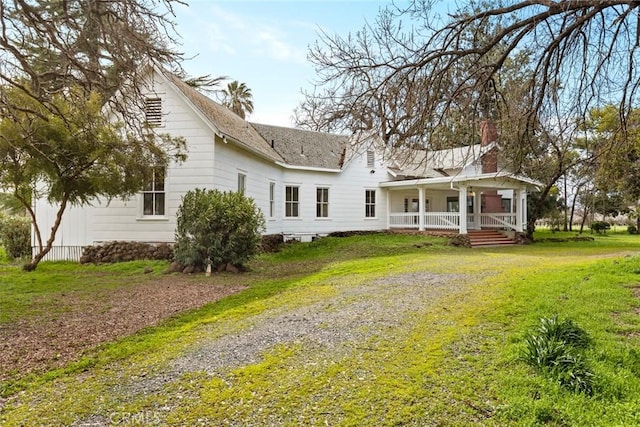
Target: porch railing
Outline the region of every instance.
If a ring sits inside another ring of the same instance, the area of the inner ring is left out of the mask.
[[[459,229],[459,214],[455,212],[428,212],[424,214],[424,225],[426,229]],[[391,213],[389,220],[389,227],[394,228],[419,228],[419,213]]]
[[[516,214],[510,213],[485,213],[481,215],[481,226],[484,227],[516,229]]]
[[[425,229],[455,230],[459,229],[460,219],[459,213],[455,212],[428,212],[424,214],[424,225]],[[480,227],[516,229],[516,214],[510,213],[484,213],[480,215]],[[391,213],[389,219],[389,228],[419,228],[419,213]],[[475,218],[473,214],[468,214],[467,219],[468,228],[472,229],[476,227]]]
[[[425,228],[430,229],[459,229],[460,220],[459,213],[455,212],[428,212],[424,214],[425,218]]]
[[[419,224],[419,213],[391,213],[389,220],[389,226],[397,228],[418,228]]]

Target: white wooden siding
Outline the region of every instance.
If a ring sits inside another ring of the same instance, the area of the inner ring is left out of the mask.
[[[383,164],[379,160],[383,156],[376,156],[375,168],[367,167],[366,152],[355,154],[348,161],[342,172],[314,171],[285,168],[246,151],[231,142],[225,144],[213,131],[171,87],[156,80],[154,91],[149,94],[162,97],[164,121],[159,131],[187,139],[188,158],[183,164],[170,164],[165,177],[166,216],[159,218],[142,217],[142,197],[137,196],[127,200],[100,200],[87,207],[70,207],[65,215],[54,245],[76,247],[116,240],[159,242],[173,242],[175,237],[176,214],[185,193],[196,188],[214,188],[224,191],[237,191],[238,170],[246,171],[246,195],[252,198],[265,216],[266,234],[283,233],[289,235],[321,235],[336,231],[363,230],[382,230],[386,228],[387,191],[379,188],[379,182],[389,179]],[[295,182],[300,188],[300,218],[284,218],[284,186]],[[55,209],[42,200],[36,202],[38,213],[38,222],[44,234],[48,231],[55,216]],[[316,187],[329,187],[329,218],[316,218]],[[365,189],[376,189],[376,218],[365,218]],[[274,216],[269,218],[269,191],[271,182],[275,183]]]
[[[165,218],[143,217],[141,207],[142,201],[140,195],[126,201],[112,200],[108,205],[104,200],[96,206],[91,213],[93,217],[93,227],[92,243],[116,240],[126,240],[160,242],[173,242],[175,236],[176,214],[185,193],[194,188],[211,188],[214,183],[214,135],[203,120],[198,117],[183,99],[161,81],[156,80],[154,89],[162,98],[164,125],[158,132],[170,134],[175,137],[184,137],[187,142],[187,160],[181,164],[170,164],[165,179]]]
[[[266,229],[265,234],[283,233],[281,221],[282,213],[279,206],[285,202],[280,192],[284,188],[281,183],[282,177],[282,168],[270,161],[265,160],[243,150],[231,143],[225,143],[217,136],[215,146],[215,166],[213,174],[215,184],[210,188],[215,188],[221,191],[237,191],[237,177],[239,169],[246,172],[246,184],[245,195],[253,199],[257,206],[262,212],[265,218]],[[274,216],[269,219],[269,198],[271,181],[276,183]]]
[[[64,214],[56,235],[55,245],[64,246],[83,246],[87,244],[87,238],[91,232],[90,216],[86,215],[89,208],[85,207],[80,207],[68,206]],[[38,225],[41,234],[43,246],[45,245],[54,224],[58,209],[58,205],[52,205],[43,199],[39,199],[34,203]],[[34,232],[32,235],[32,246],[36,246],[37,242]]]
[[[282,218],[283,230],[284,234],[325,234],[334,231],[369,230],[382,230],[386,228],[386,191],[378,188],[379,182],[386,179],[386,174],[382,168],[378,169],[376,173],[371,173],[371,167],[367,168],[366,153],[356,154],[340,173],[295,170],[289,169],[283,171],[283,186],[280,190],[280,196],[284,198],[284,185],[300,185],[300,218]],[[329,218],[316,218],[316,187],[329,187]],[[376,218],[365,218],[365,189],[376,189]],[[281,215],[284,211],[284,201],[278,209]]]

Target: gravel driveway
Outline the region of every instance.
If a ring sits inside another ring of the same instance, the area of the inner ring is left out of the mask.
[[[428,272],[415,272],[384,277],[352,285],[336,285],[337,293],[313,303],[292,308],[284,306],[268,310],[247,320],[221,335],[219,323],[207,326],[202,339],[169,363],[168,368],[158,375],[151,375],[129,381],[124,381],[113,390],[115,395],[136,399],[154,394],[185,374],[196,372],[223,377],[230,369],[260,362],[264,354],[279,345],[299,344],[303,352],[311,357],[321,356],[337,360],[362,347],[371,338],[388,334],[398,334],[400,330],[413,327],[412,316],[436,306],[447,296],[460,291],[469,283],[470,276],[459,274],[436,274]],[[109,425],[108,420],[98,415],[81,421],[75,425]],[[169,412],[175,408],[165,405],[158,410]]]
[[[242,332],[203,343],[172,363],[172,371],[178,374],[196,371],[202,371],[212,374],[223,368],[231,368],[259,362],[262,353],[278,345],[299,343],[309,350],[322,349],[341,352],[389,329],[402,327],[407,317],[433,303],[443,295],[460,286],[466,278],[461,275],[443,275],[422,272],[387,277],[356,286],[346,286],[335,296],[323,301],[282,313],[278,310],[269,311],[251,319],[250,326]]]

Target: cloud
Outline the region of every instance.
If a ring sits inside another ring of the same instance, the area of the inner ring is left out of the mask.
[[[267,56],[277,60],[286,61],[293,61],[301,63],[305,63],[306,55],[305,50],[297,46],[286,41],[288,39],[283,32],[275,28],[265,25],[256,32],[254,47],[254,52]]]
[[[279,21],[277,26],[270,24],[272,17],[252,14],[250,10],[242,13],[236,13],[223,6],[202,2],[195,2],[189,13],[189,19],[181,22],[181,31],[186,32],[185,39],[186,44],[198,43],[200,53],[204,56],[208,53],[234,55],[248,54],[266,59],[289,62],[304,63],[306,59],[306,46],[301,47],[295,44],[300,40],[301,25],[299,21],[289,23]]]

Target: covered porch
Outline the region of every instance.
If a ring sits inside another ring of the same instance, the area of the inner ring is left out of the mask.
[[[448,230],[464,234],[472,230],[491,229],[523,232],[526,224],[527,208],[527,192],[529,188],[534,187],[538,184],[529,179],[504,173],[492,173],[469,177],[458,176],[454,177],[429,178],[386,182],[380,184],[387,192],[387,222],[388,228],[416,229],[420,231],[431,230]]]

